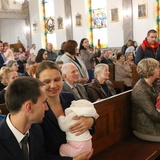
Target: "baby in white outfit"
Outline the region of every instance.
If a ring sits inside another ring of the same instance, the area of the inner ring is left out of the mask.
[[[83,99],[75,101],[74,102],[73,100],[70,107],[65,110],[65,116],[59,116],[58,118],[58,122],[60,127],[62,131],[66,132],[66,138],[67,142],[66,144],[62,144],[60,148],[60,155],[63,156],[74,157],[86,151],[88,151],[92,149],[92,143],[91,139],[92,137],[89,131],[88,130],[80,135],[78,136],[77,136],[69,131],[69,127],[75,123],[77,121],[72,119],[74,118],[72,117],[79,116],[90,117],[94,117],[96,120],[99,116],[96,111],[93,104],[87,100]]]

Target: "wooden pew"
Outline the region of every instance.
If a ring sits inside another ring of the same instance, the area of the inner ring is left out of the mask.
[[[115,89],[117,93],[119,93],[119,89],[121,93],[122,92],[124,91],[124,82],[122,81],[115,81],[115,65],[108,65],[109,67],[109,73],[110,71],[109,79],[113,84]]]
[[[10,44],[10,48],[14,48],[14,52],[19,52],[19,48],[22,48],[24,53],[25,51],[25,49],[22,43],[16,43],[14,44]]]
[[[5,104],[0,104],[0,113],[6,115],[10,112],[9,111],[6,106]]]
[[[137,70],[136,71],[137,66],[133,66],[132,69],[132,87],[134,87],[134,86],[138,80],[139,79],[138,75]]]
[[[160,156],[160,143],[149,142],[141,140],[137,138],[132,134],[132,130],[130,125],[131,111],[131,102],[130,98],[131,94],[131,90],[119,94],[94,103],[95,107],[97,111],[100,116],[97,120],[96,125],[96,132],[92,139],[93,142],[94,154],[91,160],[143,160],[147,159],[149,160],[153,160],[158,157],[159,154]]]

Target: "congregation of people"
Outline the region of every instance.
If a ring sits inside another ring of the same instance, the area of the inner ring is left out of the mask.
[[[91,138],[95,132],[95,126],[98,115],[94,107],[94,103],[117,94],[114,83],[110,78],[110,74],[114,74],[114,81],[123,82],[125,91],[133,89],[131,98],[133,102],[132,122],[133,132],[140,139],[160,142],[160,131],[159,127],[160,117],[160,113],[156,108],[158,104],[160,88],[159,87],[159,72],[160,50],[159,44],[156,40],[157,36],[156,30],[151,29],[142,43],[138,46],[136,41],[129,39],[127,43],[120,48],[113,50],[109,48],[103,49],[100,45],[96,47],[91,46],[87,38],[83,38],[79,43],[74,40],[69,40],[62,43],[59,53],[53,52],[53,43],[47,43],[46,48],[37,49],[35,43],[24,51],[20,47],[18,53],[14,53],[7,42],[0,41],[0,104],[5,104],[10,112],[0,124],[0,151],[2,160],[9,159],[26,159],[26,155],[31,160],[43,159],[68,160],[89,160],[93,153]],[[137,67],[139,79],[134,87],[132,84],[132,71],[133,67]],[[20,141],[27,136],[28,139],[27,144],[24,148]],[[110,73],[109,67],[111,64],[114,68],[114,72]],[[13,141],[13,145],[9,144]]]

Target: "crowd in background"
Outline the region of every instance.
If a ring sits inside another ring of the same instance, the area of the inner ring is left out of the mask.
[[[99,115],[93,110],[93,114],[86,116],[82,110],[83,107],[90,106],[94,108],[92,103],[117,94],[114,86],[110,79],[109,65],[113,65],[115,70],[115,81],[123,81],[125,91],[132,89],[132,68],[138,66],[139,80],[133,89],[132,96],[133,105],[132,125],[135,135],[141,139],[159,141],[159,123],[160,115],[158,110],[155,106],[159,107],[159,94],[160,90],[156,82],[159,77],[159,65],[160,55],[159,44],[156,40],[157,32],[154,30],[150,30],[141,45],[138,47],[136,41],[130,40],[119,49],[112,50],[108,48],[102,50],[100,43],[98,47],[92,47],[87,38],[83,38],[79,44],[74,40],[69,40],[62,43],[61,48],[58,54],[54,52],[52,43],[47,43],[46,48],[37,50],[36,44],[32,44],[31,50],[28,46],[25,52],[21,47],[18,53],[14,53],[13,49],[10,48],[8,43],[0,41],[0,76],[1,80],[0,87],[0,103],[6,103],[10,113],[7,117],[0,125],[7,133],[12,134],[20,141],[17,135],[21,135],[21,138],[26,136],[30,132],[29,136],[34,137],[31,131],[37,130],[39,140],[47,144],[45,150],[49,157],[59,160],[61,159],[72,160],[88,160],[91,156],[93,152],[92,148],[91,135],[95,133],[95,122]],[[37,156],[42,155],[41,159],[45,159],[44,148],[39,143],[35,143],[37,150]],[[67,119],[67,123],[63,127],[61,116],[72,115],[72,123]],[[8,159],[8,151],[1,142],[0,144],[3,151],[2,157]],[[32,127],[32,124],[40,122],[42,127]],[[22,121],[16,123],[21,116]],[[11,135],[8,139],[15,140]],[[73,100],[83,100],[78,103]],[[14,141],[14,145],[17,146],[17,141]],[[14,127],[12,123],[17,127],[18,131]],[[75,104],[78,104],[78,106],[71,107]],[[33,144],[27,146],[31,148]],[[77,145],[82,147],[77,149]],[[82,149],[87,146],[87,150]],[[146,101],[143,106],[144,98]],[[16,148],[19,152],[20,147]],[[44,141],[42,134],[43,129]],[[147,121],[144,121],[144,116]],[[31,149],[29,153],[32,154]],[[10,130],[6,127],[9,126]],[[72,152],[69,153],[68,149]]]

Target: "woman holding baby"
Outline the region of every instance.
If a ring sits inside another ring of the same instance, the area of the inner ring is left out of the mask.
[[[59,127],[57,119],[60,115],[64,115],[64,110],[70,106],[72,101],[74,100],[74,96],[70,93],[61,93],[62,89],[62,79],[61,72],[58,66],[54,62],[48,61],[42,61],[38,66],[36,70],[36,77],[41,81],[44,83],[44,89],[46,93],[47,98],[46,101],[47,104],[49,109],[46,113],[42,125],[47,146],[47,152],[56,155],[54,159],[61,160],[87,160],[91,157],[93,150],[87,151],[77,156],[72,158],[70,157],[61,157],[59,154],[59,149],[62,144],[66,143],[66,137],[65,132],[61,131],[60,127]],[[70,132],[76,134],[77,136],[92,128],[94,121],[95,120],[91,117],[74,117],[74,119],[78,121],[69,128]]]

